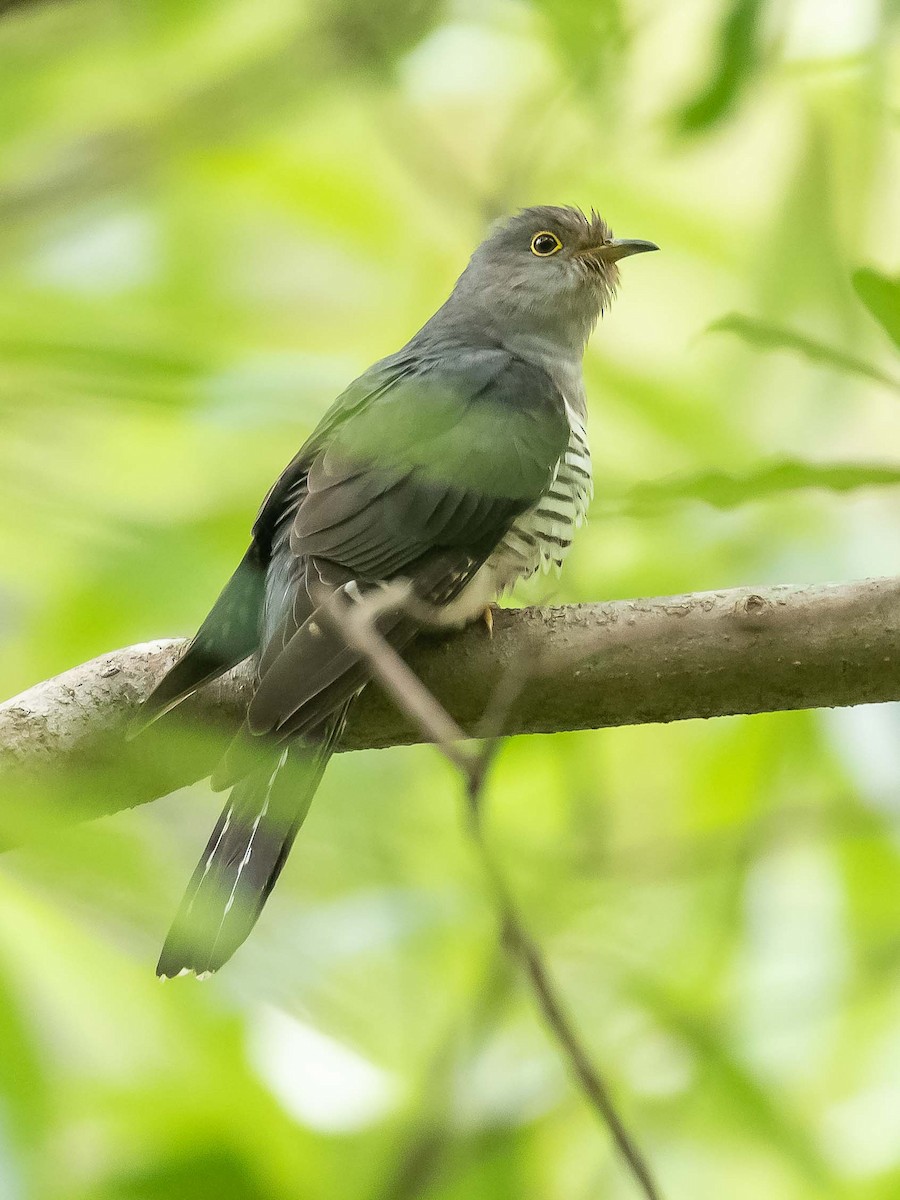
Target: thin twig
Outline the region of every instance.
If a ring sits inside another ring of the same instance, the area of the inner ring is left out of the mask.
[[[661,1194],[645,1157],[618,1112],[609,1087],[584,1046],[553,982],[539,947],[528,931],[512,896],[503,874],[484,836],[481,818],[486,775],[483,771],[477,780],[471,775],[467,795],[470,818],[469,831],[478,853],[500,920],[503,940],[508,952],[524,972],[545,1021],[563,1053],[591,1106],[609,1129],[615,1143],[647,1200],[661,1200]]]
[[[479,754],[471,755],[459,744],[466,735],[376,627],[379,616],[402,607],[409,595],[388,589],[354,600],[337,591],[322,596],[320,610],[335,626],[349,645],[364,656],[372,673],[389,695],[462,773],[466,781],[469,820],[468,825],[499,919],[503,945],[524,973],[549,1030],[557,1042],[589,1103],[610,1132],[616,1145],[647,1200],[662,1200],[647,1162],[617,1110],[607,1083],[594,1065],[559,997],[539,948],[528,931],[496,859],[484,837],[481,817],[487,776],[506,717],[528,681],[526,667],[512,667],[500,680],[480,725],[486,739]]]
[[[394,702],[435,744],[448,760],[468,777],[473,769],[474,757],[463,748],[468,737],[376,627],[378,616],[406,606],[410,599],[408,585],[388,586],[357,600],[347,598],[341,590],[321,592],[315,596],[320,612],[332,623],[349,646],[365,658],[373,676]]]

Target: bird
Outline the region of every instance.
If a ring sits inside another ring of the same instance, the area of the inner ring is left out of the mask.
[[[269,491],[258,513],[242,560],[187,649],[144,702],[133,733],[139,731],[241,661],[256,655],[254,686],[244,722],[211,775],[211,787],[230,792],[165,940],[156,972],[163,979],[191,973],[203,979],[227,962],[254,927],[299,831],[328,761],[340,742],[350,708],[368,681],[367,658],[341,637],[339,621],[323,620],[322,605],[363,605],[400,580],[404,599],[377,616],[378,631],[402,655],[421,634],[446,634],[479,620],[505,591],[542,568],[561,567],[593,494],[582,363],[589,336],[616,294],[621,259],[659,248],[650,241],[616,238],[599,214],[565,206],[534,206],[499,221],[475,250],[444,304],[400,350],[376,362],[343,391]]]

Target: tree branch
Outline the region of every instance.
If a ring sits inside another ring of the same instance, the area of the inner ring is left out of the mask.
[[[900,699],[900,579],[880,579],[851,584],[801,587],[783,586],[543,609],[504,610],[496,614],[493,639],[481,625],[446,639],[423,639],[408,659],[423,683],[467,734],[477,734],[498,679],[527,663],[528,683],[505,716],[505,733],[538,733],[791,709],[851,705]],[[185,703],[179,720],[169,719],[126,746],[122,731],[140,702],[181,651],[184,641],[166,640],[117,650],[40,684],[0,707],[0,839],[9,842],[23,833],[41,798],[80,817],[113,812],[167,793],[207,775],[221,749],[221,737],[239,723],[253,682],[249,663]],[[343,745],[346,750],[423,741],[421,729],[372,686],[355,706]]]

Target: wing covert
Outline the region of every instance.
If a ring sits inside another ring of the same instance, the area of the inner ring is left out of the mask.
[[[481,559],[489,554],[517,515],[535,503],[547,489],[570,433],[562,398],[546,372],[501,350],[489,349],[477,354],[470,350],[448,369],[447,358],[399,376],[393,387],[383,389],[375,402],[360,407],[338,426],[310,464],[289,540],[296,557],[315,556],[333,561],[365,579],[384,579],[399,574],[432,550],[455,549]]]

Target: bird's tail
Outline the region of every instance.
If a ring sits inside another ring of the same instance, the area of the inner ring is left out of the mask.
[[[192,972],[202,977],[219,969],[245,940],[255,924],[283,866],[336,744],[338,730],[333,729],[325,740],[315,745],[297,743],[283,750],[278,757],[235,784],[191,880],[164,945],[157,968],[157,976],[168,978]]]

